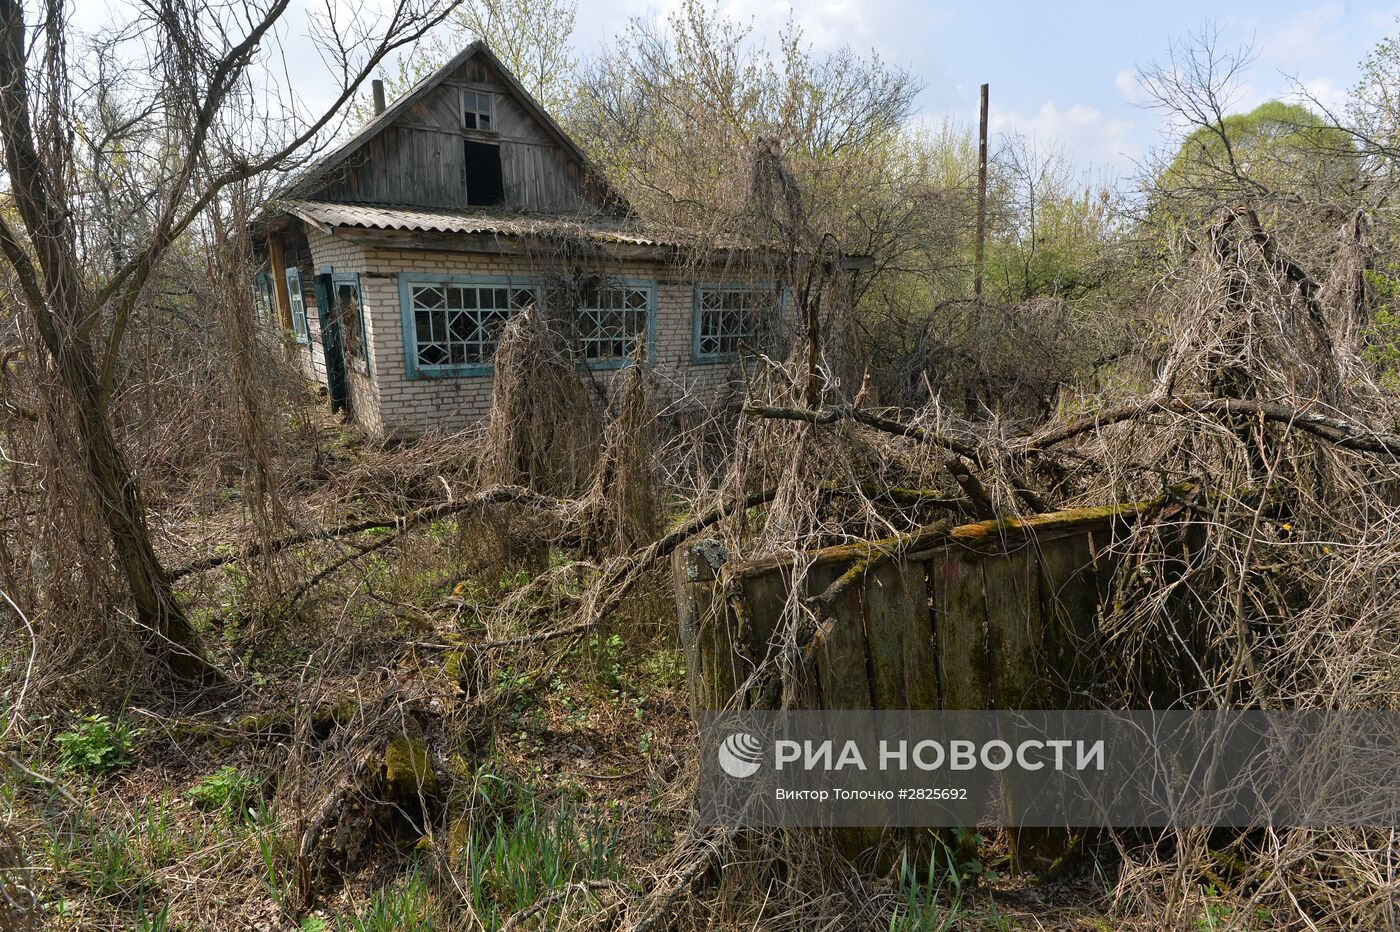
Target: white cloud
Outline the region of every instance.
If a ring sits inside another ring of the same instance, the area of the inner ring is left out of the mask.
[[[1109,117],[1095,108],[1080,103],[1062,109],[1052,100],[1047,100],[1033,115],[993,108],[990,118],[990,126],[994,131],[1004,133],[1013,132],[1022,134],[1041,144],[1062,146],[1077,165],[1086,168],[1092,166],[1122,172],[1130,170],[1132,161],[1143,156],[1146,152],[1137,137],[1135,122],[1129,119]]]
[[[1383,31],[1388,34],[1394,31],[1400,16],[1400,7],[1391,7],[1384,10],[1369,13],[1366,17],[1366,22],[1371,28]]]
[[[1287,18],[1262,36],[1259,44],[1260,56],[1288,71],[1332,57],[1342,39],[1341,27],[1346,24],[1345,6],[1340,2],[1328,2],[1319,6],[1302,10]]]
[[[1306,105],[1311,105],[1315,102],[1328,110],[1333,116],[1342,114],[1347,103],[1348,94],[1347,90],[1330,77],[1320,76],[1299,82],[1301,93],[1295,95]]]
[[[1138,80],[1138,73],[1136,68],[1129,68],[1118,71],[1114,78],[1114,84],[1125,99],[1133,103],[1140,102],[1144,96],[1142,88]]]
[[[788,0],[721,0],[716,8],[721,16],[737,23],[752,27],[754,38],[761,43],[773,41],[791,21],[801,29],[804,40],[817,49],[829,49],[848,44],[858,46],[868,43],[877,32],[872,26],[872,17],[879,15],[878,4],[852,2],[848,0],[825,0],[795,5]],[[681,0],[661,0],[658,6],[646,5],[662,18],[681,10]]]

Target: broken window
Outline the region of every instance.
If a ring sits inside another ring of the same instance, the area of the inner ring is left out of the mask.
[[[577,341],[583,359],[590,364],[621,363],[633,358],[641,341],[645,340],[649,324],[652,293],[650,287],[625,285],[591,289],[579,310],[577,329]]]
[[[485,206],[498,205],[503,201],[503,186],[500,145],[465,140],[465,164],[468,204]]]
[[[769,288],[742,286],[699,286],[696,291],[694,353],[696,361],[717,362],[732,359],[740,350],[743,345],[752,342],[766,315],[774,305],[774,291]]]
[[[338,274],[333,277],[333,297],[335,313],[341,326],[344,354],[360,371],[368,372],[368,359],[359,278],[358,274]]]
[[[408,288],[409,312],[412,316],[413,358],[416,369],[431,373],[437,369],[443,374],[454,367],[482,366],[490,362],[497,348],[502,330],[512,316],[536,302],[533,288],[506,285],[466,284],[450,281],[425,283],[410,283]]]
[[[272,321],[274,316],[275,299],[272,275],[265,272],[257,275],[254,282],[253,295],[255,320],[264,323]]]
[[[463,126],[468,129],[487,131],[494,131],[493,108],[493,97],[491,93],[468,90],[463,89]]]
[[[297,343],[304,344],[309,344],[309,335],[304,296],[299,268],[292,266],[286,269],[285,275],[293,334]]]

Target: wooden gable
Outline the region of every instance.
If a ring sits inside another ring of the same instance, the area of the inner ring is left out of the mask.
[[[466,52],[394,104],[342,148],[323,161],[318,180],[302,188],[304,197],[338,202],[454,209],[496,209],[561,214],[617,214],[626,210],[581,153],[480,42],[474,43]],[[464,126],[464,92],[491,94],[493,127],[488,131]],[[495,176],[498,153],[500,175]]]

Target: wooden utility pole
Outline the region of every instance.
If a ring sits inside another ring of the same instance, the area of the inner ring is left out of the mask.
[[[980,87],[980,97],[978,187],[975,244],[974,273],[974,298],[980,298],[982,293],[982,283],[986,221],[987,157],[989,84],[984,83]]]

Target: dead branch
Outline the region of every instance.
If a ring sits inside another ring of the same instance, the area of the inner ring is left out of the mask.
[[[560,889],[541,898],[535,902],[510,916],[500,928],[501,932],[511,932],[516,929],[529,918],[546,910],[551,906],[570,898],[579,893],[592,894],[596,891],[626,889],[622,883],[612,880],[600,879],[570,882]]]
[[[976,516],[982,519],[990,519],[996,516],[995,509],[984,485],[971,471],[959,456],[951,456],[946,459],[944,464],[950,474],[971,502]]]
[[[300,544],[334,539],[366,531],[387,528],[407,529],[426,522],[472,509],[504,504],[515,504],[543,511],[563,512],[567,509],[568,501],[548,497],[518,486],[495,486],[456,502],[446,502],[422,508],[403,515],[378,516],[330,528],[320,528],[291,535],[266,545],[259,543],[252,545],[237,553],[211,556],[175,569],[170,573],[172,579],[284,550]]]
[[[1036,454],[1065,441],[1116,423],[1167,413],[1183,415],[1201,414],[1243,416],[1254,417],[1307,432],[1341,448],[1393,457],[1400,456],[1400,435],[1385,433],[1348,419],[1291,407],[1279,403],[1227,398],[1168,398],[1129,404],[1077,419],[1065,425],[1030,436],[1020,443],[1026,454]]]
[[[44,775],[33,770],[9,752],[0,751],[0,760],[9,765],[23,775],[47,786],[56,794],[60,796],[73,807],[80,808],[80,804],[64,786],[55,779]]]
[[[980,451],[972,445],[947,435],[882,417],[865,410],[847,406],[829,408],[820,410],[789,408],[759,405],[749,405],[744,408],[745,413],[758,417],[803,421],[815,424],[831,424],[843,419],[850,419],[879,430],[899,436],[909,437],[925,443],[943,447],[960,456],[967,458],[980,467],[985,465]]]
[[[819,410],[752,405],[745,408],[745,413],[759,417],[802,421],[815,424],[831,424],[843,419],[849,419],[889,434],[911,438],[923,443],[945,448],[954,454],[943,463],[951,476],[967,496],[977,517],[984,519],[995,517],[996,511],[984,484],[962,460],[970,461],[977,468],[984,468],[989,464],[983,452],[971,444],[950,436],[880,416],[852,406],[835,407]],[[1025,506],[1038,513],[1050,512],[1054,507],[1041,496],[1018,481],[1013,491]]]
[[[716,828],[701,836],[693,826],[685,842],[676,849],[673,859],[688,857],[690,862],[672,872],[672,880],[665,888],[655,892],[649,897],[646,910],[642,917],[628,927],[629,932],[650,932],[667,927],[669,919],[678,899],[689,890],[703,874],[719,861],[733,842],[735,830],[727,827]],[[686,848],[699,848],[693,854]]]
[[[702,515],[686,522],[652,543],[612,562],[602,575],[579,600],[581,617],[573,623],[554,630],[502,640],[474,642],[467,646],[479,648],[495,648],[533,644],[579,634],[596,626],[617,607],[647,571],[674,552],[682,543],[732,514],[768,503],[778,493],[771,489],[749,494],[741,499],[732,499]]]

